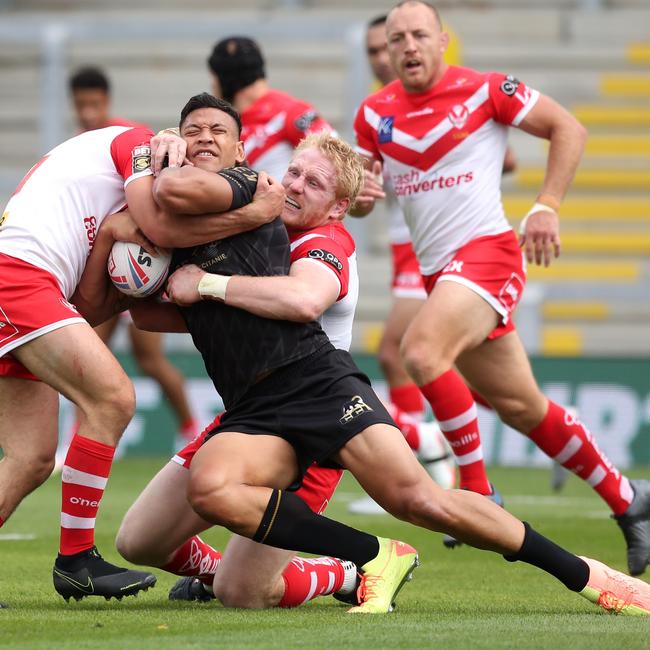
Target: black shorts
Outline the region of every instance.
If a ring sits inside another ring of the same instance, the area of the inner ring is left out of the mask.
[[[329,459],[353,437],[372,425],[380,423],[397,426],[371,387],[369,378],[358,369],[349,353],[326,345],[312,355],[279,369],[252,387],[232,409],[226,412],[217,426],[207,434],[204,442],[220,432],[236,432],[279,436],[291,444],[297,456],[299,471],[298,485],[308,467],[315,462],[325,466],[338,466]]]

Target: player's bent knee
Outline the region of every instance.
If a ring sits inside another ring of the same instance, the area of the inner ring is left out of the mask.
[[[239,485],[229,481],[225,476],[220,476],[217,471],[210,475],[192,476],[188,488],[188,500],[191,506],[198,515],[215,524],[221,525],[232,530],[237,530],[242,518],[237,496]]]
[[[258,609],[263,609],[273,607],[278,604],[278,598],[270,591],[265,589],[265,585],[257,584],[254,587],[248,583],[241,584],[231,581],[227,584],[223,584],[216,581],[214,587],[214,594],[224,607],[233,608]]]

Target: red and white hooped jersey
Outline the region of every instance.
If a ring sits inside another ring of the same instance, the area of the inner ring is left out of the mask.
[[[321,117],[313,106],[306,102],[295,98],[283,92],[272,89],[241,112],[242,134],[248,164],[257,171],[264,171],[279,181],[284,177],[294,149],[307,134],[324,130],[334,131],[333,127]]]
[[[423,93],[408,94],[398,79],[363,101],[354,120],[358,151],[365,156],[383,161],[410,230],[422,273],[431,274],[441,269],[452,259],[454,252],[468,242],[479,237],[499,234],[510,229],[503,210],[500,188],[503,161],[507,144],[507,126],[519,124],[538,101],[539,94],[512,77],[497,73],[483,73],[451,65],[442,78],[434,87]]]
[[[292,264],[298,260],[306,259],[323,266],[337,279],[340,289],[337,301],[324,312],[318,320],[334,347],[338,349],[349,350],[351,340],[354,315],[358,298],[359,286],[354,240],[341,222],[337,221],[306,231],[289,231]]]
[[[53,149],[34,165],[21,182],[6,207],[0,225],[0,251],[50,272],[56,279],[64,296],[69,299],[79,282],[98,229],[105,217],[122,209],[126,204],[125,187],[131,181],[142,176],[151,175],[149,142],[152,135],[150,129],[115,126],[83,133],[64,142]]]

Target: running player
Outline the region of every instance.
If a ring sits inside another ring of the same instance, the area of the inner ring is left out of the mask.
[[[551,573],[570,589],[602,607],[626,614],[650,614],[650,586],[598,563],[569,554],[490,501],[470,491],[443,491],[433,482],[417,460],[348,353],[334,348],[316,322],[302,324],[260,317],[228,304],[228,286],[266,276],[286,275],[289,269],[289,243],[281,219],[244,234],[174,253],[173,268],[193,262],[205,272],[197,285],[202,301],[176,311],[171,305],[143,305],[136,322],[150,321],[148,326],[174,328],[187,326],[226,405],[226,414],[210,433],[192,461],[188,495],[193,508],[203,519],[270,546],[344,558],[355,563],[363,574],[358,594],[360,602],[351,612],[377,613],[390,611],[394,597],[418,563],[416,550],[404,543],[372,536],[314,513],[289,487],[298,485],[311,464],[334,462],[349,469],[372,496],[393,515],[427,528],[449,532],[467,543],[504,554],[509,561],[524,561]],[[249,200],[256,183],[255,173],[245,167],[225,168],[243,161],[238,114],[227,104],[216,105],[205,95],[192,98],[181,114],[181,131],[188,144],[188,156],[195,166],[164,171],[157,182],[156,199],[169,210],[235,209]],[[348,210],[349,198],[338,198],[331,167],[323,166],[310,180],[336,212]],[[290,211],[297,215],[304,209],[299,199],[288,200]],[[277,278],[280,296],[285,278]],[[249,273],[249,280],[231,277]]]
[[[117,127],[86,132],[56,147],[28,172],[5,208],[0,225],[0,302],[3,333],[0,337],[0,443],[4,456],[0,465],[0,523],[1,527],[24,497],[40,485],[52,472],[57,438],[59,392],[71,399],[81,410],[80,426],[70,445],[62,475],[61,545],[54,567],[55,589],[66,598],[96,595],[123,597],[154,585],[156,579],[151,574],[123,569],[103,561],[94,544],[95,519],[110,471],[115,447],[134,410],[133,386],[118,363],[71,302],[89,254],[99,243],[98,230],[106,218],[104,237],[138,242],[150,252],[154,248],[126,215],[109,216],[128,204],[136,221],[162,246],[171,243],[165,231],[179,219],[162,211],[152,199],[149,142],[152,133],[144,128]],[[277,195],[265,189],[262,177],[258,203],[235,215],[205,215],[200,221],[201,231],[212,230],[214,237],[228,236],[269,220],[269,210],[277,204]],[[183,232],[173,239],[186,246],[196,242],[192,220],[183,219]],[[84,296],[75,292],[74,301],[82,307]],[[107,303],[102,321],[115,306]],[[178,162],[172,147],[170,164]]]
[[[561,106],[510,76],[447,65],[442,58],[448,41],[435,6],[419,0],[402,2],[390,12],[386,25],[389,54],[399,78],[363,102],[355,121],[359,151],[367,157],[369,168],[384,161],[409,226],[429,297],[407,331],[402,346],[406,366],[427,399],[457,458],[462,486],[485,496],[493,492],[484,468],[474,399],[453,365],[510,426],[529,436],[544,452],[588,482],[609,505],[627,540],[629,573],[642,574],[650,556],[650,482],[628,480],[606,459],[582,424],[540,392],[511,318],[525,285],[524,261],[515,236],[504,216],[499,187],[508,126],[515,126],[533,135],[550,139],[549,160],[542,191],[520,227],[527,261],[547,265],[560,251],[558,216],[560,205],[580,160],[587,131]],[[369,211],[382,189],[370,180],[364,193],[364,211]]]

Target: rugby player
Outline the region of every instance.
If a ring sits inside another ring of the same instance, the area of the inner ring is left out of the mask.
[[[188,497],[197,514],[238,534],[270,546],[338,557],[355,562],[362,574],[355,613],[381,613],[390,611],[396,594],[418,564],[417,552],[405,543],[372,536],[313,512],[293,491],[311,464],[335,463],[350,470],[368,493],[392,514],[419,526],[449,533],[464,542],[503,554],[510,561],[523,561],[547,571],[569,588],[601,607],[625,614],[650,614],[650,586],[592,560],[572,555],[488,500],[471,491],[440,489],[423,469],[347,352],[335,349],[316,322],[300,323],[261,317],[228,304],[228,287],[241,281],[232,275],[263,276],[289,273],[289,242],[281,220],[275,220],[253,231],[193,248],[175,250],[173,267],[193,262],[205,272],[197,287],[203,300],[177,310],[172,305],[144,305],[136,323],[169,329],[187,327],[226,406],[226,414],[206,438],[191,463]],[[195,166],[163,171],[157,182],[156,198],[166,209],[182,212],[238,208],[252,196],[257,175],[239,164],[243,161],[238,114],[230,107],[203,95],[191,99],[181,114],[180,131],[188,143],[188,156]],[[327,168],[311,180],[316,188],[320,183],[343,213],[349,206],[349,198],[338,199]],[[288,207],[297,215],[303,210],[300,199],[291,199]]]
[[[518,244],[523,245],[527,262],[548,265],[560,252],[558,211],[581,157],[587,133],[578,121],[558,104],[510,76],[447,65],[443,57],[448,41],[435,6],[420,0],[400,2],[389,14],[386,25],[389,55],[399,78],[363,102],[355,120],[358,149],[366,158],[369,170],[383,160],[408,223],[429,297],[403,337],[402,349],[407,369],[427,399],[457,458],[463,487],[487,496],[493,493],[484,466],[474,399],[459,373],[494,408],[505,423],[528,436],[545,453],[591,485],[611,509],[626,538],[629,571],[634,575],[643,573],[650,556],[650,481],[631,481],[619,472],[598,448],[588,430],[563,407],[547,399],[539,389],[511,317],[525,286],[525,262]],[[509,125],[550,141],[548,164],[541,192],[522,223],[520,243],[505,218],[500,195],[500,179]],[[363,211],[370,212],[378,186],[369,179]]]
[[[158,244],[170,246],[165,230],[179,218],[165,213],[153,200],[149,144],[152,134],[148,129],[117,126],[83,133],[54,148],[29,171],[6,206],[0,224],[0,299],[2,330],[0,337],[0,446],[4,451],[0,467],[0,527],[4,524],[23,498],[51,475],[57,441],[59,393],[66,395],[81,411],[80,428],[71,443],[63,469],[60,548],[53,572],[55,590],[66,598],[91,596],[122,597],[153,586],[156,577],[148,573],[124,569],[103,561],[94,544],[95,520],[110,471],[115,447],[134,412],[134,388],[122,368],[74,306],[84,307],[84,295],[75,291],[92,249],[113,240],[135,241],[149,251],[155,250],[137,226],[141,226]],[[197,243],[195,235],[199,220],[202,234],[212,229],[212,237],[228,236],[268,221],[277,204],[277,195],[262,175],[256,202],[235,214],[204,215],[199,219],[182,218],[183,230],[173,240],[183,246]],[[126,215],[112,215],[128,203],[135,223]],[[108,301],[99,323],[114,311],[115,303]],[[170,165],[179,165],[173,145],[170,149]],[[97,232],[106,219],[101,239]]]

